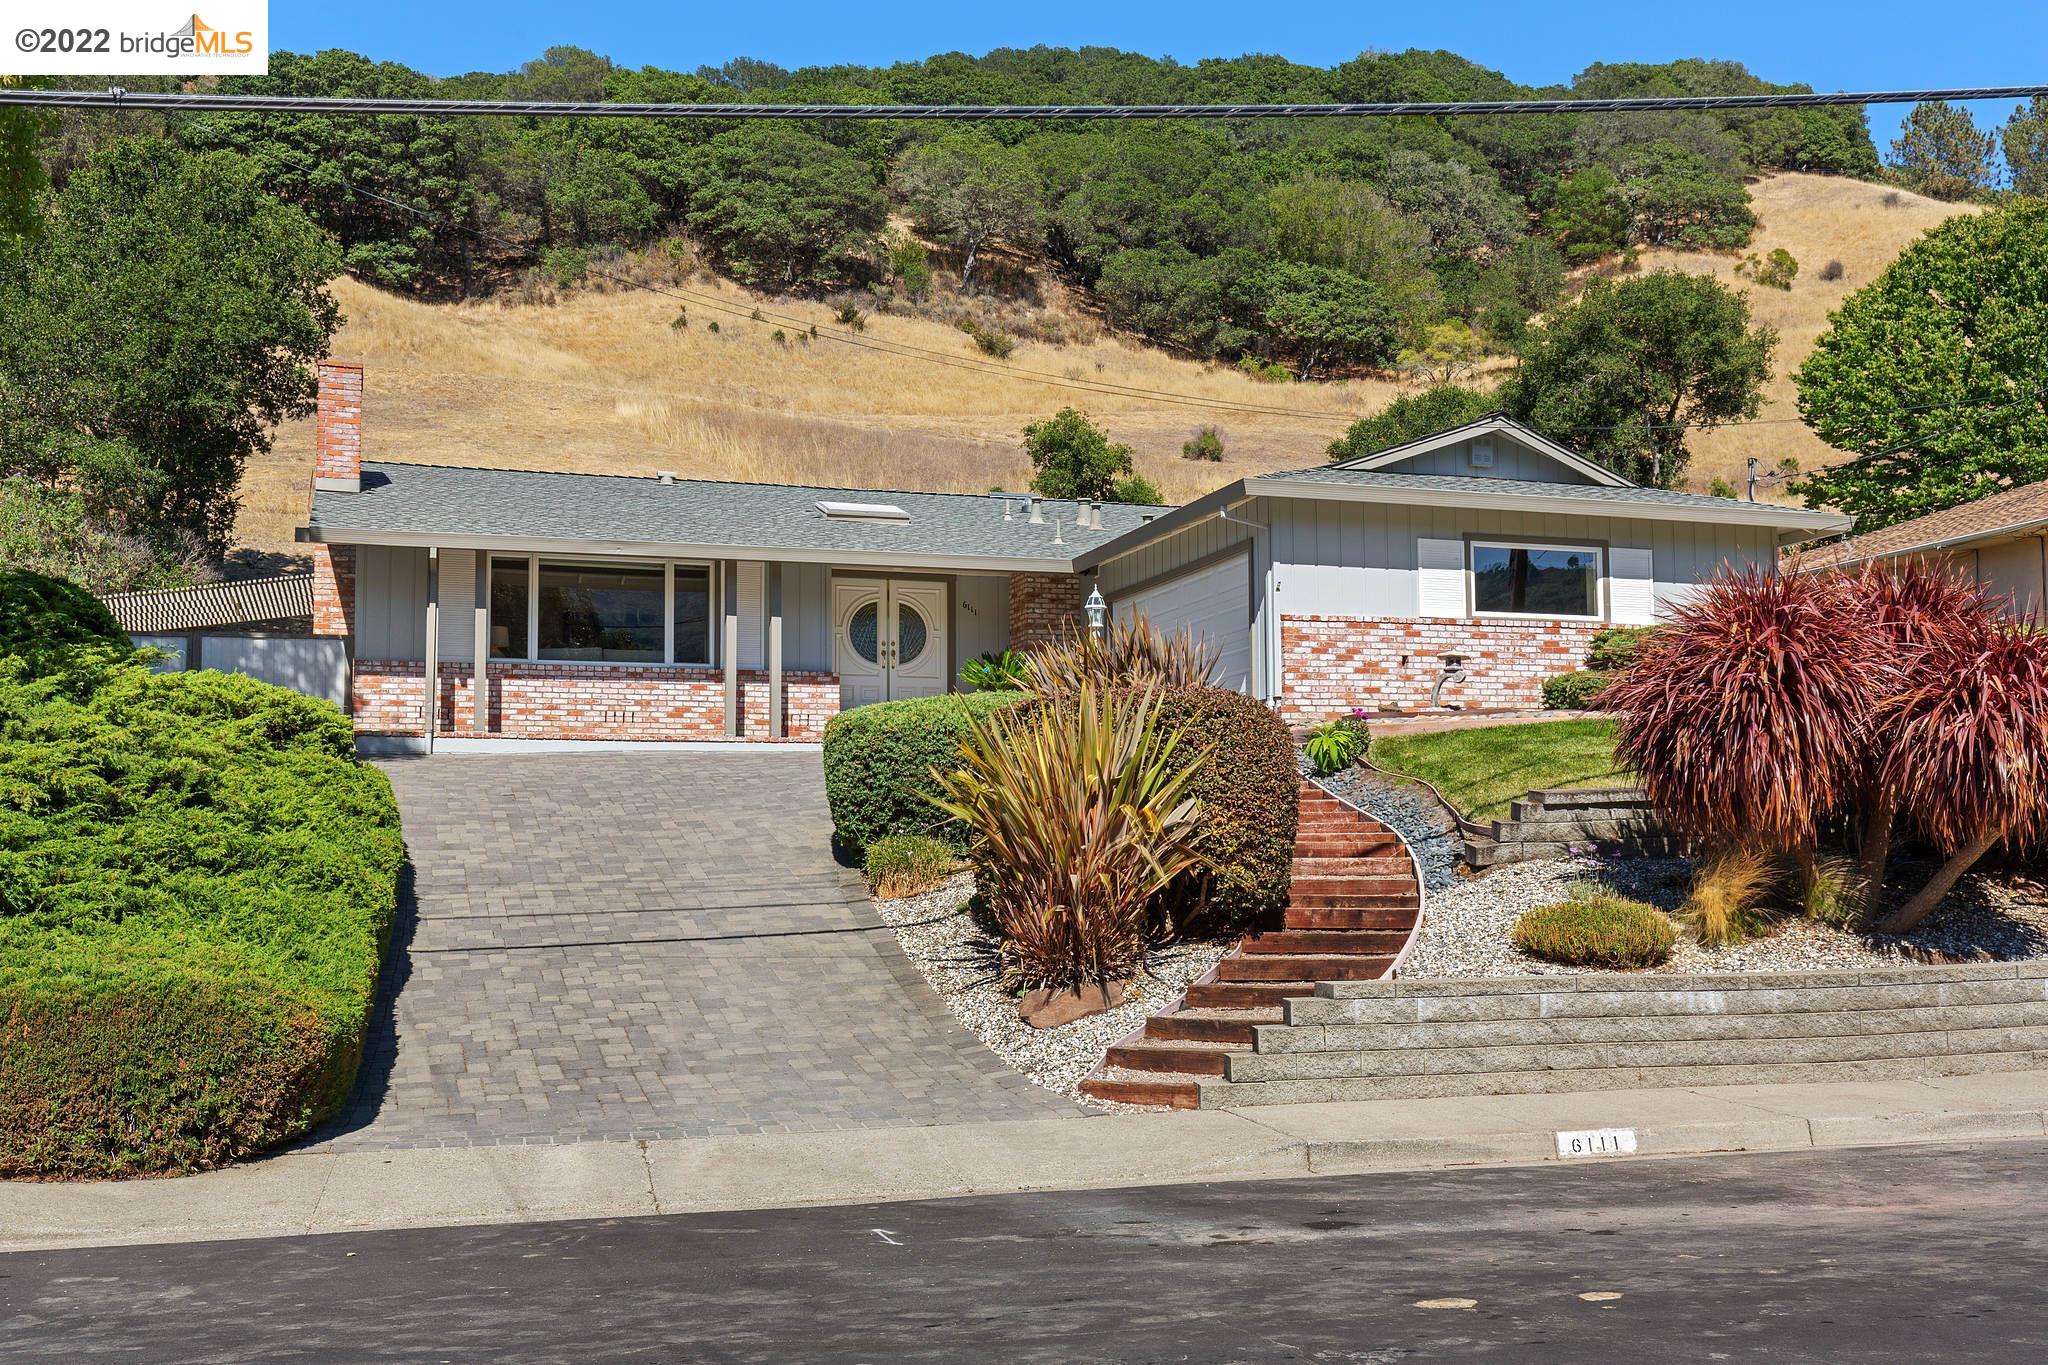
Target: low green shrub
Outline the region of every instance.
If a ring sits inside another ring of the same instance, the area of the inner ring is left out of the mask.
[[[1161,901],[1161,910],[1178,923],[1206,931],[1238,931],[1260,924],[1276,924],[1287,906],[1301,784],[1292,734],[1270,707],[1234,689],[1199,686],[1161,691],[1158,723],[1167,728],[1188,727],[1190,749],[1203,746],[1212,750],[1190,792],[1203,806],[1202,829],[1193,843],[1203,865],[1183,876]]]
[[[874,893],[883,899],[894,899],[921,894],[942,884],[958,866],[959,858],[954,849],[942,841],[925,835],[895,834],[885,836],[867,847],[863,861],[863,870]]]
[[[128,636],[103,603],[86,590],[66,580],[20,570],[0,569],[0,655],[38,656],[44,651],[80,644],[111,644],[125,649],[132,646]]]
[[[935,765],[953,765],[968,730],[965,719],[1018,703],[1027,694],[1016,691],[992,691],[870,704],[839,713],[826,725],[822,748],[827,797],[837,837],[846,852],[857,859],[876,841],[890,834],[930,834],[964,851],[966,834],[944,820],[929,802],[939,789],[930,772]]]
[[[1370,741],[1368,723],[1362,715],[1333,718],[1313,728],[1306,739],[1304,747],[1308,758],[1319,774],[1328,776],[1349,768],[1367,751]]]
[[[1634,664],[1642,649],[1658,628],[1654,626],[1624,626],[1605,628],[1595,633],[1590,644],[1587,659],[1588,669],[1598,672],[1615,672],[1627,669]]]
[[[1006,649],[998,652],[986,652],[962,665],[958,677],[964,686],[980,691],[1018,690],[1026,686],[1029,672],[1025,656],[1020,652]]]
[[[1566,965],[1621,969],[1651,967],[1667,962],[1677,935],[1671,920],[1653,906],[1618,896],[1597,886],[1574,887],[1570,900],[1537,907],[1523,914],[1513,926],[1512,941],[1517,948],[1530,956]]]
[[[1543,680],[1541,687],[1543,703],[1546,709],[1565,710],[1600,710],[1600,695],[1613,679],[1608,672],[1588,670],[1554,675]]]
[[[59,669],[38,677],[19,656],[0,659],[0,1175],[116,1176],[210,1168],[303,1133],[344,1101],[359,1058],[404,856],[397,813],[385,776],[355,758],[349,723],[333,705],[235,675],[199,671],[156,675],[134,660],[105,663],[88,675]]]

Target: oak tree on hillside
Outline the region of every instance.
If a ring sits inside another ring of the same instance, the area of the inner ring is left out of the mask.
[[[1311,380],[1320,365],[1353,363],[1380,365],[1393,356],[1399,333],[1399,320],[1379,287],[1344,270],[1282,262],[1263,269],[1247,283],[1246,295],[1259,328],[1286,352],[1298,358],[1300,379]]]
[[[336,247],[305,215],[264,191],[260,167],[228,152],[189,155],[170,143],[134,140],[115,144],[88,162],[55,198],[39,233],[0,243],[0,472],[84,492],[93,508],[141,531],[197,536],[217,554],[225,551],[236,513],[236,489],[248,458],[269,450],[276,423],[311,412],[315,385],[308,363],[323,355],[342,316],[325,288],[343,264]]]
[[[1526,335],[1518,369],[1500,391],[1501,405],[1517,418],[1640,484],[1667,488],[1677,482],[1689,457],[1685,434],[1690,427],[1755,417],[1777,339],[1771,328],[1752,325],[1747,300],[1708,277],[1666,269],[1616,282],[1596,278],[1578,299],[1561,307]]]
[[[895,168],[895,180],[921,232],[962,252],[961,289],[971,291],[974,268],[981,251],[993,245],[1030,248],[1042,228],[1044,187],[1035,168],[1022,153],[985,136],[944,138],[906,151]]]
[[[41,111],[29,108],[0,108],[0,239],[33,231],[40,222],[38,199],[45,184],[44,169],[38,153],[38,141],[50,120]],[[19,78],[0,76],[0,86],[15,84]]]
[[[878,236],[887,219],[887,203],[869,167],[850,153],[785,123],[752,123],[714,137],[690,156],[688,226],[709,246],[721,264],[742,281],[775,291],[815,288],[856,275],[878,251]]]
[[[1043,422],[1029,424],[1024,430],[1024,447],[1036,472],[1031,484],[1032,491],[1051,498],[1155,504],[1160,500],[1158,490],[1148,481],[1135,474],[1130,445],[1114,443],[1081,412],[1069,406]]]
[[[1939,100],[1916,103],[1902,125],[1899,137],[1891,144],[1889,161],[1909,186],[1924,194],[1944,200],[1961,200],[1994,184],[1995,136],[1978,128],[1967,109]]]
[[[1365,457],[1404,443],[1460,426],[1487,414],[1499,405],[1493,395],[1459,384],[1440,384],[1416,394],[1403,394],[1381,412],[1353,423],[1345,435],[1329,445],[1327,453],[1332,463]]]
[[[1793,485],[1811,505],[1830,505],[1857,516],[1859,530],[1873,529],[2048,477],[2048,202],[2021,199],[1996,212],[1952,217],[1905,250],[1873,283],[1849,296],[1796,374],[1801,415],[1821,439],[1855,457]]]

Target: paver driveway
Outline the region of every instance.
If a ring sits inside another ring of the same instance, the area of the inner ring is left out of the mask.
[[[612,1139],[893,1126],[1080,1114],[1081,1110],[1015,1075],[954,1021],[868,905],[859,875],[834,862],[817,753],[680,751],[594,754],[454,755],[389,762],[413,865],[411,914],[397,932],[356,1096],[319,1140],[351,1146]]]

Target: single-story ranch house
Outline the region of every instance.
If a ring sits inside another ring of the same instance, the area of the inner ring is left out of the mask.
[[[1577,667],[1592,634],[1605,624],[1650,622],[1724,564],[1774,566],[1782,545],[1848,529],[1837,514],[1640,488],[1501,416],[1341,464],[1242,479],[1175,509],[987,495],[888,492],[386,463],[362,459],[362,367],[333,361],[321,367],[315,491],[305,539],[314,546],[314,631],[347,638],[354,725],[367,741],[406,746],[446,739],[641,740],[813,740],[840,708],[952,689],[961,663],[983,652],[1032,646],[1076,625],[1093,588],[1113,611],[1211,638],[1220,652],[1217,681],[1269,700],[1290,722],[1311,722],[1355,706],[1393,710],[1442,703],[1483,709],[1536,705],[1541,678]]]
[[[2006,599],[2015,618],[2040,622],[2048,600],[2048,480],[2015,488],[1820,547],[1799,557],[1800,569],[1854,569],[1865,565],[1921,561],[1964,574],[1995,596]]]

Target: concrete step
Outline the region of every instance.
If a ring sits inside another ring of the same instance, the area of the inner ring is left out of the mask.
[[[1414,927],[1417,910],[1411,906],[1374,907],[1345,905],[1337,906],[1308,906],[1290,905],[1284,914],[1283,925],[1290,930],[1339,929],[1398,929],[1405,933]]]
[[[1381,955],[1397,953],[1406,942],[1408,934],[1405,928],[1375,929],[1336,928],[1332,929],[1285,929],[1251,936],[1244,939],[1240,947],[1245,954],[1350,954],[1363,953]]]
[[[1393,956],[1302,956],[1277,954],[1226,957],[1218,965],[1218,980],[1228,982],[1265,981],[1324,981],[1370,979],[1384,975],[1393,962]]]
[[[1252,1044],[1259,1025],[1278,1023],[1284,1013],[1279,1003],[1252,1008],[1217,1009],[1213,1008],[1189,1008],[1153,1016],[1148,1020],[1144,1037],[1149,1040]]]
[[[1184,996],[1187,1008],[1255,1008],[1283,1006],[1288,1000],[1314,996],[1316,983],[1306,980],[1287,981],[1221,981],[1191,985]]]
[[[1257,1050],[1264,1054],[1367,1053],[1379,1051],[1585,1044],[1637,1045],[1695,1041],[1762,1041],[1823,1037],[1888,1036],[1911,1033],[2048,1026],[2048,1000],[2019,1003],[1795,1012],[1672,1015],[1563,1016],[1558,1018],[1358,1025],[1272,1024],[1257,1029]]]
[[[1460,1047],[1434,1047],[1326,1052],[1248,1052],[1231,1060],[1224,1074],[1236,1081],[1425,1075],[1476,1074],[1626,1068],[1666,1069],[1699,1066],[1768,1066],[1876,1060],[1982,1052],[2048,1051],[2048,1024],[2021,1027],[1900,1032],[1881,1035],[1813,1036],[1649,1042],[1635,1041]]]
[[[1103,1062],[1106,1066],[1131,1071],[1188,1075],[1225,1075],[1228,1059],[1236,1052],[1249,1053],[1249,1044],[1193,1041],[1154,1041],[1148,1038],[1134,1043],[1119,1045],[1109,1049]]]
[[[1939,1054],[1849,1061],[1748,1065],[1634,1066],[1500,1072],[1238,1082],[1214,1077],[1199,1082],[1200,1107],[1207,1108],[1362,1100],[1751,1084],[1829,1083],[2034,1070],[2048,1064],[2048,1052],[2022,1050]]]
[[[1396,982],[1370,993],[1356,983],[1333,981],[1290,1011],[1289,1023],[1346,1025],[1399,1024],[1576,1017],[1764,1014],[2002,1004],[2048,999],[2048,978],[1960,968],[1921,967],[1904,972],[1791,973],[1713,978],[1587,978],[1588,985],[1560,984],[1560,978]]]

